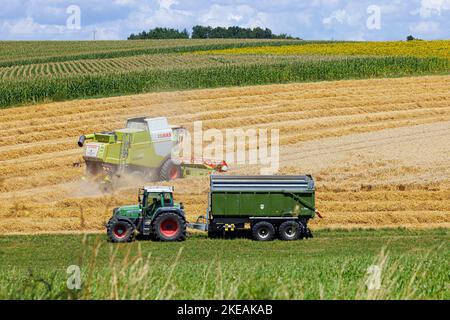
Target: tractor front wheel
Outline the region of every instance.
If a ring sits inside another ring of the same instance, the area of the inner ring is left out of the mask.
[[[186,237],[186,224],[183,218],[179,215],[173,212],[166,212],[168,213],[163,213],[158,216],[153,223],[153,234],[156,240],[165,242],[170,241],[184,241]]]
[[[134,240],[134,234],[135,229],[132,224],[128,222],[115,219],[111,219],[107,225],[107,234],[110,241],[114,243],[121,243],[130,242]]]

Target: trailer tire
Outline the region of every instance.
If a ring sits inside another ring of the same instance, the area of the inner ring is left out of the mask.
[[[279,238],[282,240],[288,241],[297,240],[301,237],[302,229],[299,223],[291,220],[292,221],[286,221],[281,224],[278,229]]]
[[[135,229],[133,225],[126,221],[115,219],[111,219],[107,225],[107,233],[109,241],[115,243],[121,243],[130,242],[134,240],[135,233]]]
[[[182,173],[181,166],[176,164],[172,159],[167,159],[163,164],[161,167],[160,172],[160,177],[162,181],[169,181],[177,179],[182,177]]]
[[[254,240],[261,241],[272,241],[275,235],[275,228],[272,223],[271,223],[264,221],[260,221],[262,222],[257,222],[252,228],[252,235]]]
[[[152,225],[152,231],[155,240],[160,241],[166,242],[175,241],[184,241],[186,238],[186,222],[181,216],[176,213],[172,212],[166,212],[157,216],[155,220]]]

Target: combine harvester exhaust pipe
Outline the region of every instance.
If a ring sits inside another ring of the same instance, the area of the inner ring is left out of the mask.
[[[94,139],[95,135],[93,134],[89,134],[91,135],[82,135],[80,136],[78,141],[78,145],[80,148],[84,146],[85,141],[89,139]]]

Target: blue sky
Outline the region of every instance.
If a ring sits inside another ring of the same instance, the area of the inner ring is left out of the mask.
[[[349,1],[337,0],[278,0],[274,1],[264,0],[254,1],[240,0],[99,0],[0,0],[0,40],[86,40],[94,38],[103,40],[124,39],[130,34],[159,26],[191,29],[193,25],[229,26],[238,25],[244,27],[268,27],[276,33],[286,33],[306,39],[367,40],[402,40],[410,34],[423,39],[450,39],[450,0],[416,0],[406,1],[392,0],[353,0]]]

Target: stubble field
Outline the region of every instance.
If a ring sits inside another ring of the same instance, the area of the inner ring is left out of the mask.
[[[51,103],[0,110],[0,199],[0,230],[1,234],[20,233],[102,231],[104,222],[110,217],[112,208],[121,204],[136,203],[136,190],[144,181],[130,181],[112,194],[103,194],[94,185],[81,181],[84,169],[72,165],[81,160],[82,151],[76,146],[77,137],[82,134],[121,128],[127,118],[134,116],[167,116],[172,124],[179,124],[191,128],[193,121],[202,120],[204,129],[249,128],[280,129],[280,174],[313,174],[317,183],[317,206],[326,218],[312,222],[312,229],[368,227],[450,227],[450,76],[430,76],[405,78],[274,85],[146,94],[121,97]],[[205,212],[209,178],[190,178],[169,183],[175,186],[177,200],[184,203],[190,220]],[[258,167],[232,167],[232,173],[259,173]]]

